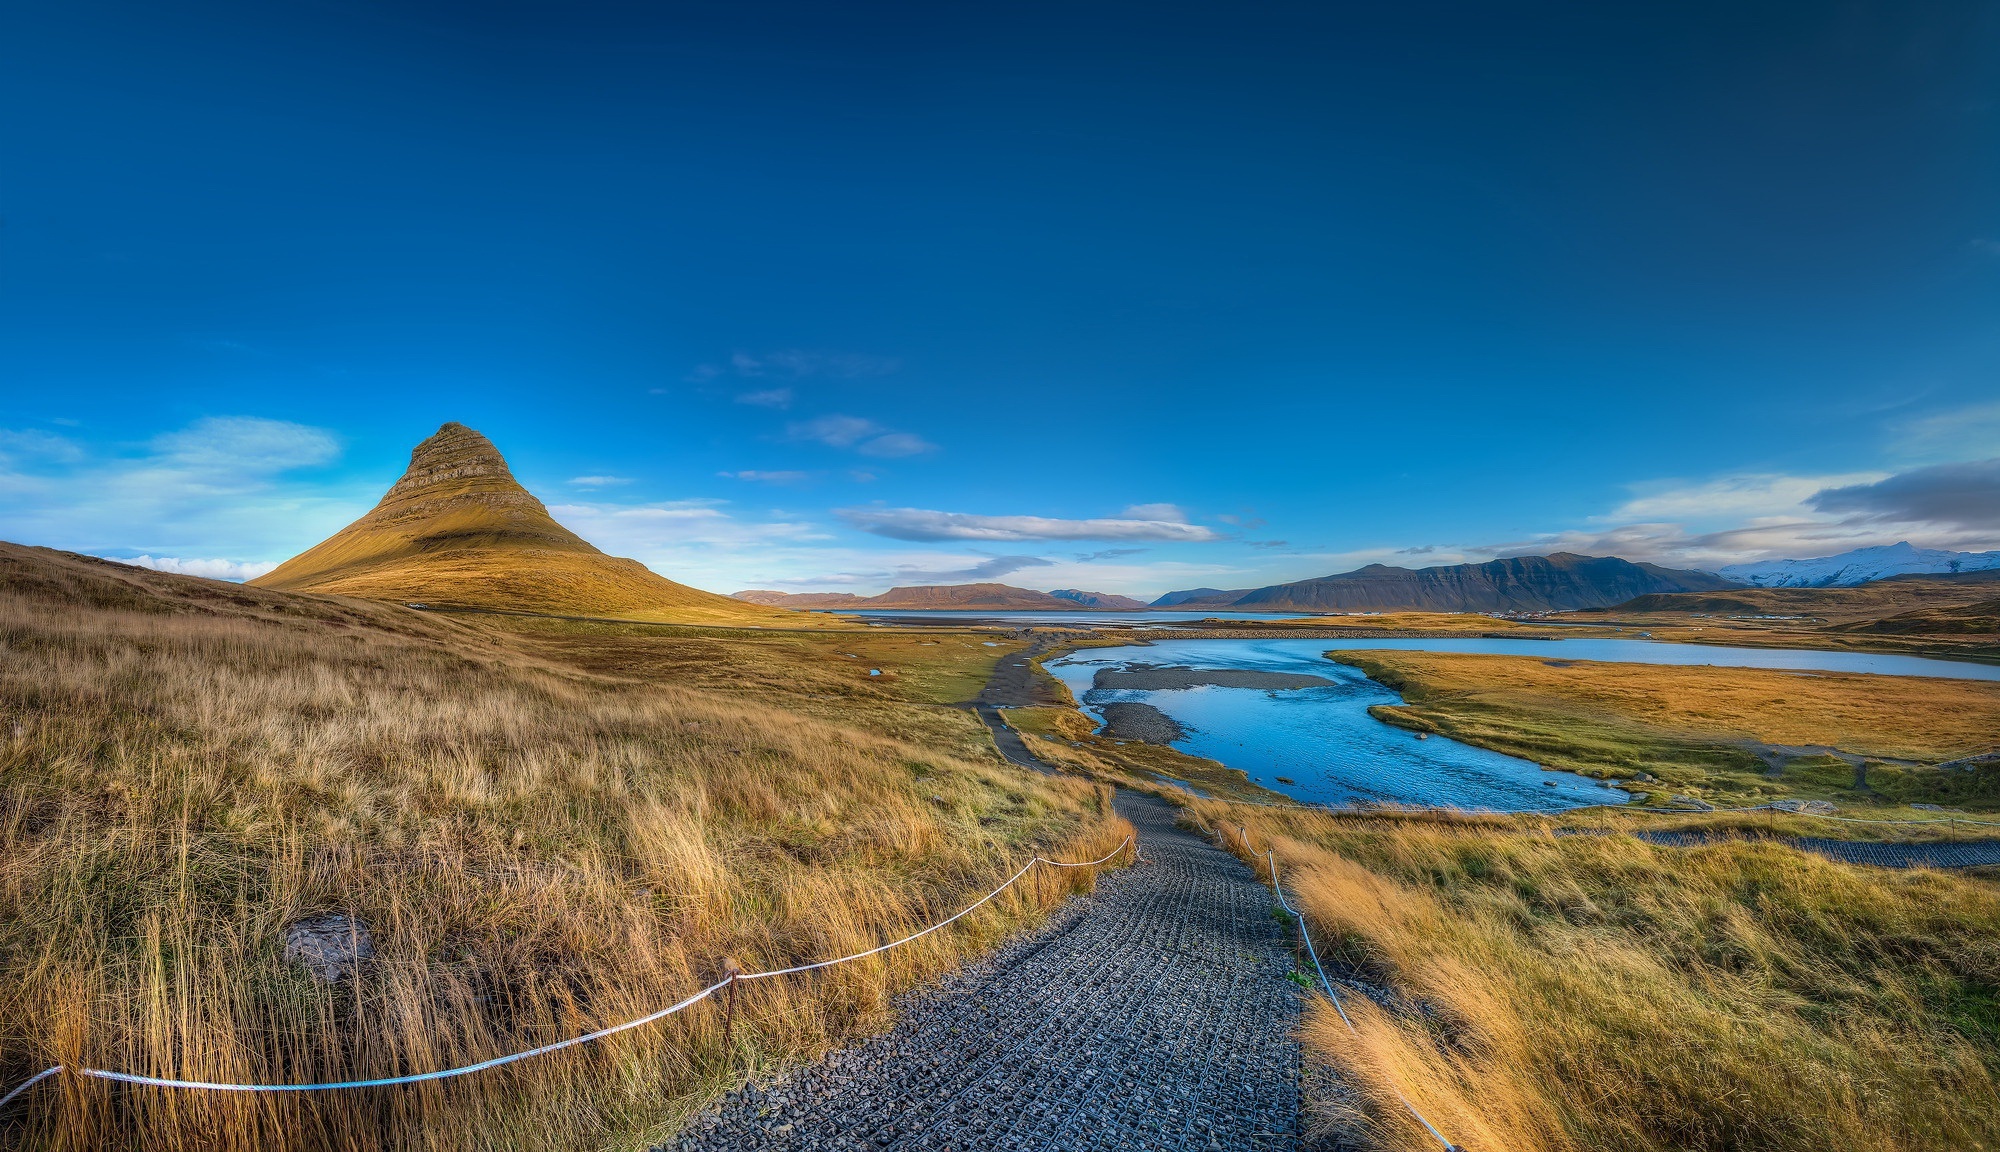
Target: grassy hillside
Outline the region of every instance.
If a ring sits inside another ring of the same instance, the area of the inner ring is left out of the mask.
[[[1836,630],[1847,633],[1908,636],[1979,637],[1990,639],[2000,635],[2000,598],[1990,598],[1965,604],[1926,607],[1877,619],[1846,624]]]
[[[807,715],[856,673],[808,672],[798,692],[700,688],[631,657],[646,641],[618,636],[603,667],[585,634],[518,635],[503,618],[448,618],[362,601],[236,587],[0,545],[0,1082],[58,1063],[218,1080],[301,1081],[426,1071],[517,1050],[651,1012],[710,981],[726,956],[754,969],[854,952],[958,909],[1033,853],[1098,856],[1126,833],[1093,784],[1024,776],[978,746],[930,740],[966,721],[897,697],[952,690],[950,668],[991,662],[984,646],[931,659],[931,687],[857,685],[858,720]],[[29,1148],[374,1149],[569,1149],[640,1146],[737,1069],[802,1057],[885,1022],[889,994],[950,965],[1060,898],[1068,876],[1033,883],[889,958],[745,988],[733,1052],[722,1051],[719,1012],[706,1006],[621,1037],[435,1087],[326,1095],[197,1095],[64,1080],[0,1116],[0,1142]],[[282,958],[285,927],[303,916],[338,912],[366,922],[377,953],[355,977],[327,986]]]
[[[1715,593],[1645,595],[1611,608],[1569,614],[1566,619],[1577,622],[1619,623],[1652,631],[1654,638],[1693,642],[1887,651],[2000,661],[2000,602],[1994,598],[1999,571],[1943,576],[1899,577],[1846,588],[1744,588]]]
[[[1591,775],[1628,778],[1643,771],[1659,778],[1655,792],[1682,792],[1729,802],[1793,795],[1855,803],[1939,801],[1990,808],[2000,804],[2000,771],[1941,771],[1923,766],[2000,749],[2000,682],[1725,668],[1620,664],[1484,655],[1374,651],[1328,653],[1403,693],[1407,704],[1372,709],[1381,719]],[[1853,790],[1853,767],[1817,746],[1869,759],[1867,792]]]
[[[1235,825],[1245,824],[1257,850],[1274,844],[1288,893],[1307,915],[1330,967],[1377,990],[1345,993],[1358,1037],[1321,1000],[1307,1017],[1307,1047],[1341,1070],[1344,1095],[1316,1100],[1317,1120],[1360,1146],[1414,1152],[1439,1146],[1404,1111],[1399,1092],[1463,1147],[1521,1152],[1816,1152],[1831,1148],[1910,1152],[2000,1147],[2000,889],[1991,878],[1847,867],[1776,845],[1735,842],[1694,849],[1660,848],[1623,836],[1550,836],[1531,818],[1454,822],[1343,818],[1194,801],[1196,817],[1243,856]]]

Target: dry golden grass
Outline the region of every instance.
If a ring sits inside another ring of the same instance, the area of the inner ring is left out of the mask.
[[[2000,748],[2000,682],[1834,673],[1543,660],[1531,657],[1405,652],[1369,652],[1367,660],[1418,692],[1427,706],[1459,703],[1639,723],[1665,734],[1722,741],[1746,740],[1788,745],[1827,745],[1866,755],[1936,762]]]
[[[1503,821],[1358,820],[1194,802],[1193,811],[1241,855],[1233,826],[1246,823],[1257,849],[1274,844],[1290,896],[1306,914],[1329,961],[1393,990],[1389,1011],[1356,994],[1348,998],[1355,1034],[1322,1002],[1308,1017],[1306,1044],[1344,1073],[1360,1105],[1319,1101],[1319,1119],[1374,1148],[1435,1149],[1398,1101],[1399,1090],[1461,1146],[1517,1152],[1725,1150],[1804,1152],[1838,1148],[1904,1151],[1993,1148],[2000,1138],[2000,892],[1991,881],[1923,871],[1897,872],[1849,867],[1774,845],[1731,843],[1696,849],[1657,848],[1626,837],[1548,836]]]
[[[416,602],[638,620],[730,625],[759,622],[786,627],[818,627],[826,617],[751,604],[669,582],[635,561],[591,551],[568,551],[524,546],[507,542],[490,548],[464,544],[447,555],[429,553],[371,561],[364,566],[290,583],[269,582],[272,587],[401,602]]]
[[[1048,779],[746,699],[635,677],[613,679],[522,650],[499,632],[383,606],[214,585],[7,547],[0,560],[0,1082],[11,1084],[51,1062],[197,1079],[263,1082],[371,1077],[450,1067],[574,1035],[657,1010],[709,982],[726,955],[754,970],[855,952],[956,911],[1037,852],[1070,859],[1100,856],[1128,832],[1097,785]],[[887,995],[946,968],[1090,880],[1040,869],[989,908],[892,954],[812,975],[745,985],[733,1053],[722,1052],[718,1009],[707,1005],[615,1039],[442,1084],[328,1095],[244,1095],[129,1088],[64,1077],[0,1116],[0,1142],[57,1149],[562,1149],[628,1146],[658,1134],[735,1070],[796,1059],[887,1022]],[[283,927],[303,914],[350,912],[370,925],[378,954],[357,979],[326,987],[281,959]]]
[[[1853,792],[1851,766],[1805,759],[1774,776],[1750,746],[1833,747],[1852,754],[1930,764],[2000,748],[2000,682],[1709,667],[1685,667],[1546,660],[1529,657],[1376,651],[1332,654],[1402,693],[1408,704],[1374,709],[1382,719],[1592,775],[1626,777],[1650,771],[1670,790],[1688,790],[1726,800],[1800,795],[1852,801],[1931,800],[1987,807],[2000,802],[1990,773],[1948,773],[1887,765],[1870,769],[1871,793]]]

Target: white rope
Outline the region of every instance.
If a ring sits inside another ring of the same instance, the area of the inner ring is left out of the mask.
[[[1129,834],[1113,851],[1094,861],[1073,863],[1049,860],[1036,856],[1000,886],[948,918],[898,940],[859,953],[817,963],[770,971],[738,974],[712,984],[672,1006],[646,1016],[584,1035],[476,1063],[439,1071],[365,1080],[295,1084],[247,1084],[162,1078],[90,1068],[75,1069],[77,1074],[94,1078],[155,1087],[260,1093],[340,1090],[401,1085],[463,1076],[600,1039],[648,1024],[684,1010],[728,987],[732,980],[750,980],[804,972],[861,959],[906,944],[950,924],[997,897],[1038,863],[1065,868],[1090,867],[1106,863],[1133,843]],[[0,1098],[0,1108],[42,1081],[64,1070],[61,1064],[37,1073]]]
[[[1272,850],[1268,849],[1261,854],[1256,852],[1249,841],[1246,828],[1239,823],[1238,830],[1247,854],[1254,856],[1261,855],[1268,863],[1272,872],[1271,885],[1282,907],[1296,919],[1322,985],[1344,1024],[1358,1038],[1359,1032],[1345,1011],[1341,998],[1328,978],[1319,958],[1305,917],[1288,903],[1279,880],[1278,864]],[[1433,1125],[1393,1083],[1389,1085],[1412,1116],[1449,1152],[1462,1152]]]

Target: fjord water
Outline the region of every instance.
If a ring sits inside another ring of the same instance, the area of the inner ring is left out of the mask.
[[[1174,747],[1242,770],[1264,787],[1310,802],[1345,803],[1363,800],[1517,811],[1552,810],[1626,800],[1626,794],[1576,774],[1545,771],[1532,762],[1434,736],[1425,740],[1368,716],[1369,705],[1400,703],[1400,696],[1353,668],[1323,658],[1331,650],[1411,650],[1529,656],[1562,660],[1742,667],[2000,680],[2000,666],[1866,653],[1716,647],[1621,639],[1435,639],[1172,640],[1144,646],[1084,650],[1047,665],[1089,712],[1119,701],[1147,702],[1180,723],[1188,732]],[[1096,671],[1130,664],[1301,673],[1331,680],[1328,686],[1277,691],[1213,687],[1152,691],[1095,689]]]

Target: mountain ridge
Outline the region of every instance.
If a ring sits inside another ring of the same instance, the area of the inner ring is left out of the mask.
[[[1800,559],[1780,559],[1725,566],[1717,574],[1741,583],[1766,588],[1797,587],[1851,587],[1896,576],[1937,575],[2000,569],[2000,550],[1978,553],[1919,548],[1904,540],[1894,544],[1867,547],[1823,557]]]

